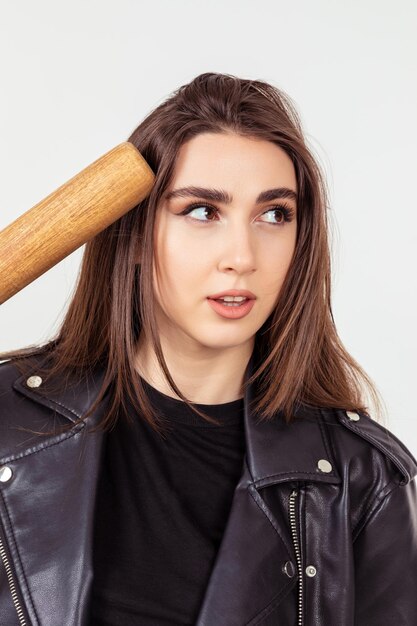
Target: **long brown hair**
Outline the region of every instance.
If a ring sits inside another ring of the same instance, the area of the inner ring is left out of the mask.
[[[137,147],[155,173],[155,183],[148,197],[86,244],[74,293],[57,334],[48,343],[0,354],[0,359],[22,359],[15,364],[24,372],[24,362],[30,367],[30,355],[47,353],[44,369],[35,372],[63,387],[71,376],[81,378],[96,367],[103,368],[105,375],[96,400],[80,420],[91,414],[107,392],[112,400],[110,409],[96,427],[106,430],[114,426],[120,410],[127,415],[125,398],[129,397],[138,413],[158,432],[163,433],[162,423],[149,401],[135,366],[139,333],[150,339],[161,367],[173,391],[202,417],[213,423],[219,422],[198,411],[175,384],[163,356],[155,320],[152,279],[154,258],[153,235],[156,208],[171,180],[177,154],[182,144],[201,133],[231,132],[273,142],[285,151],[293,162],[297,180],[297,238],[295,251],[275,309],[255,335],[255,345],[262,356],[253,375],[244,383],[244,387],[256,381],[258,392],[253,410],[263,419],[271,419],[279,410],[289,423],[298,404],[357,410],[370,414],[363,393],[367,389],[380,417],[382,404],[375,384],[344,347],[337,333],[331,307],[331,271],[329,241],[328,198],[325,180],[318,163],[306,142],[298,113],[291,99],[285,92],[263,81],[243,79],[228,74],[204,73],[176,90],[141,122],[128,139]],[[142,263],[136,263],[139,249]]]

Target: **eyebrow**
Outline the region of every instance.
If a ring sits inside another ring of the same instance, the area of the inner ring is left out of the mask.
[[[194,186],[186,186],[188,187],[179,188],[166,193],[165,198],[167,200],[174,198],[199,197],[209,201],[220,202],[226,204],[231,204],[233,200],[232,195],[225,191],[220,189],[207,188]],[[296,201],[297,195],[295,191],[286,187],[280,187],[262,191],[256,198],[256,204],[260,204],[264,202],[271,201],[278,199],[287,199]]]

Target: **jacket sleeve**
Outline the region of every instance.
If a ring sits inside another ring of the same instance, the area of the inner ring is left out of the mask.
[[[417,485],[414,479],[402,485],[394,481],[390,484],[390,489],[371,509],[368,517],[353,543],[355,570],[355,626],[417,626]]]

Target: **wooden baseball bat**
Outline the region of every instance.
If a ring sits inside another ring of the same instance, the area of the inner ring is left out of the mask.
[[[22,215],[0,232],[0,305],[134,207],[149,194],[155,179],[155,175],[148,164],[134,145],[129,142],[123,142],[99,158]]]

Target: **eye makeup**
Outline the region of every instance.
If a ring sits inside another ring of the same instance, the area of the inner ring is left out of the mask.
[[[278,204],[268,209],[261,214],[263,215],[274,212],[280,211],[284,218],[279,222],[266,221],[265,223],[275,226],[283,226],[285,222],[290,222],[293,220],[295,211],[284,204]],[[218,209],[212,205],[202,202],[196,202],[187,206],[184,210],[177,214],[178,215],[186,216],[193,221],[208,224],[219,220],[203,220],[195,218],[189,215],[194,210],[200,208],[208,209],[218,215]]]

